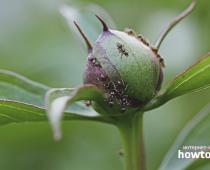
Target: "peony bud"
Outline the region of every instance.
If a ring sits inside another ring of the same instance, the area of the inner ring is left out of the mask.
[[[127,107],[137,107],[145,105],[148,102],[156,95],[160,88],[162,81],[163,77],[162,70],[162,60],[158,54],[156,50],[149,46],[149,42],[148,44],[141,35],[135,35],[135,32],[129,29],[124,32],[109,29],[102,19],[97,16],[103,25],[103,31],[96,41],[94,45],[92,46],[87,39],[77,24],[75,23],[85,40],[87,44],[89,49],[88,60],[84,76],[84,84],[92,84],[96,86],[104,92],[108,101],[111,106],[115,104],[120,105],[122,110],[126,110]]]

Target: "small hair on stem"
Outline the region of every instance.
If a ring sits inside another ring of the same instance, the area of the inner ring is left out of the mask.
[[[101,23],[103,26],[103,30],[104,32],[109,30],[109,29],[106,23],[105,22],[100,16],[96,15],[95,15]]]
[[[196,1],[198,0],[193,0],[191,4],[189,5],[187,9],[184,10],[181,14],[176,17],[170,22],[169,23],[164,29],[160,35],[158,39],[155,44],[155,47],[158,51],[163,41],[172,28],[175,26],[182,20],[190,14],[193,10],[196,4]]]
[[[92,50],[92,46],[86,35],[84,33],[80,27],[77,23],[76,21],[73,22],[74,24],[77,28],[83,38],[84,39],[87,46],[88,50]]]

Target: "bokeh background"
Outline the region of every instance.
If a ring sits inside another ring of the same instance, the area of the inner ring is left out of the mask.
[[[0,68],[14,71],[26,76],[31,79],[45,84],[52,87],[70,87],[78,85],[82,83],[82,76],[86,59],[86,52],[84,47],[79,45],[59,12],[59,7],[63,4],[82,6],[92,3],[99,5],[109,12],[117,24],[118,29],[122,30],[126,27],[130,27],[144,35],[152,42],[154,42],[164,25],[185,8],[192,0],[117,0],[113,1],[101,0],[0,0]],[[58,143],[53,141],[50,127],[48,123],[35,123],[13,124],[0,127],[0,169],[5,170],[88,170],[122,170],[122,162],[118,154],[121,148],[121,142],[118,132],[114,127],[97,123],[89,122],[75,122],[63,122],[64,137],[62,141]],[[156,170],[162,159],[179,132],[190,119],[204,106],[210,101],[210,89],[205,91],[187,95],[177,98],[158,109],[148,112],[144,116],[144,128],[147,162],[149,170]],[[166,65],[163,89],[172,78],[177,74],[193,63],[201,56],[210,50],[210,0],[198,0],[196,10],[187,18],[183,21],[172,31],[164,42],[159,53],[164,57]],[[101,26],[96,24],[96,28]]]

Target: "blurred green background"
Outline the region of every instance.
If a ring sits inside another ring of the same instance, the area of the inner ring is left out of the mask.
[[[26,76],[31,79],[48,85],[52,87],[71,87],[82,83],[82,76],[86,59],[86,53],[83,47],[78,45],[64,20],[59,13],[59,7],[65,3],[72,5],[85,5],[89,3],[95,3],[99,5],[109,12],[117,24],[118,29],[122,30],[126,27],[130,27],[144,35],[152,42],[156,39],[163,26],[187,6],[192,0],[118,0],[112,1],[100,0],[11,0],[0,0],[0,68],[14,71]],[[53,141],[50,127],[48,123],[36,123],[14,124],[4,126],[0,128],[0,169],[5,170],[88,170],[122,170],[122,162],[118,154],[121,147],[121,143],[118,132],[114,127],[97,123],[87,122],[63,122],[64,137],[63,140],[57,143]],[[187,95],[178,98],[168,103],[162,107],[144,115],[144,128],[147,162],[149,170],[156,170],[160,162],[179,132],[188,121],[204,106],[210,101],[210,89],[202,92]],[[207,53],[210,48],[210,40],[209,36],[210,32],[210,0],[198,0],[198,4],[195,11],[172,31],[162,45],[160,52],[166,62],[164,87],[174,76],[196,61],[201,55]]]

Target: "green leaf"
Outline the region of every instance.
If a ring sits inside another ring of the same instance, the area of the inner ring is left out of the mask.
[[[44,97],[46,93],[50,88],[46,86],[30,80],[13,72],[5,70],[0,70],[0,125],[11,123],[31,122],[38,121],[47,121],[47,115],[46,113]],[[101,121],[96,117],[88,117],[85,115],[92,115],[97,113],[90,107],[86,107],[81,101],[80,103],[76,103],[67,109],[64,116],[64,120],[86,120]],[[63,92],[70,94],[72,90],[64,89]],[[53,94],[51,99],[56,98],[53,95],[60,96],[55,92]]]
[[[49,87],[43,85],[30,80],[13,72],[5,70],[0,70],[0,99],[3,100],[9,100],[16,101],[29,104],[31,105],[35,105],[39,107],[43,107],[44,105],[44,96]]]
[[[44,105],[44,101],[43,99],[46,92],[49,88],[49,87],[43,85],[32,81],[24,77],[10,71],[4,70],[0,70],[0,125],[2,125],[10,123],[14,123],[30,121],[41,121],[46,120],[46,114],[44,108],[43,110]]]
[[[209,134],[210,128],[210,105],[208,105],[191,120],[183,129],[180,133],[172,146],[164,158],[159,169],[160,170],[182,170],[187,168],[194,163],[198,163],[203,166],[207,165],[208,162],[209,164],[209,160],[207,161],[200,159],[178,159],[178,150],[180,150],[184,152],[186,151],[190,151],[194,152],[194,150],[182,150],[183,145],[184,146],[209,146],[210,142],[210,132]],[[188,168],[191,170],[194,168]]]
[[[209,159],[204,159],[202,160],[200,159],[196,161],[185,170],[209,170],[210,168],[210,164]]]
[[[28,104],[20,103],[20,102],[4,100],[0,99],[0,125],[3,125],[11,123],[32,122],[31,121],[35,122],[36,121],[46,121],[47,119],[45,110],[36,106]]]
[[[66,20],[68,24],[74,35],[78,35],[76,36],[77,40],[79,37],[80,42],[84,42],[81,36],[73,23],[73,21],[76,21],[81,27],[83,31],[92,42],[92,43],[95,42],[99,35],[102,31],[102,28],[99,22],[95,16],[95,14],[96,14],[102,17],[110,27],[110,28],[115,29],[115,24],[110,15],[101,7],[95,4],[89,4],[82,7],[81,8],[81,4],[79,7],[75,6],[73,6],[63,5],[60,9],[60,11],[62,15]]]
[[[81,116],[90,117],[96,118],[98,121],[102,121],[107,122],[107,119],[105,119],[91,108],[93,107],[89,107],[84,104],[80,103],[74,103],[82,100],[91,101],[95,101],[98,103],[103,103],[104,101],[104,97],[100,90],[96,87],[92,85],[85,85],[75,89],[53,89],[48,92],[46,96],[46,103],[48,114],[49,120],[52,126],[54,134],[54,138],[58,141],[61,137],[60,122],[64,114],[64,112],[69,105],[71,109],[75,108],[74,112]]]
[[[210,87],[210,53],[198,62],[189,68],[184,72],[176,77],[170,84],[166,91],[163,95],[169,99],[192,92],[196,91]]]
[[[169,85],[164,92],[156,97],[143,108],[144,111],[153,109],[162,105],[170,100],[174,98],[191,92],[195,92],[200,90],[205,89],[210,87],[210,53],[209,53],[199,61],[190,67],[185,71],[176,77]]]

